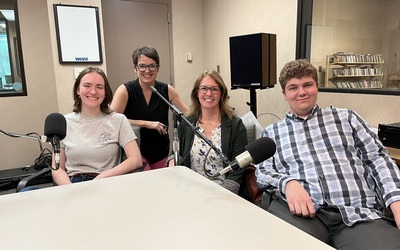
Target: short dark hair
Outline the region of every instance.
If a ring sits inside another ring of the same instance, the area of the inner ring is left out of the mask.
[[[113,97],[113,93],[106,75],[105,74],[103,70],[97,67],[93,66],[89,66],[82,70],[76,79],[73,88],[73,95],[74,103],[73,112],[75,112],[80,113],[81,111],[82,106],[82,102],[78,94],[77,95],[77,91],[80,85],[81,79],[87,74],[93,72],[97,73],[103,77],[105,85],[105,97],[103,101],[100,106],[101,111],[107,114],[113,113],[112,112],[112,111],[109,107],[112,101]]]
[[[285,64],[280,73],[279,80],[281,86],[284,91],[286,85],[289,80],[293,78],[312,77],[318,85],[318,76],[316,68],[307,60],[305,59],[296,59],[298,60],[291,61]]]
[[[133,52],[132,57],[133,63],[136,67],[137,66],[138,60],[141,55],[143,55],[154,60],[159,67],[160,65],[160,59],[157,51],[155,48],[148,46],[144,46],[142,47],[137,49]]]

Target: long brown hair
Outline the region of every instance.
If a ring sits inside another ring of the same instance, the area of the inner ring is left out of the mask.
[[[113,113],[112,112],[112,111],[109,107],[109,106],[112,101],[113,97],[113,93],[106,75],[105,74],[102,69],[99,68],[94,66],[89,66],[82,70],[76,79],[73,88],[73,97],[74,101],[73,112],[75,112],[80,113],[81,111],[82,106],[82,102],[80,98],[77,93],[77,91],[80,85],[81,79],[87,74],[93,72],[95,72],[102,76],[104,80],[105,86],[105,97],[103,101],[100,106],[101,111],[107,114]]]
[[[201,116],[201,105],[197,95],[199,88],[201,82],[204,77],[209,76],[216,82],[221,91],[221,97],[219,102],[219,106],[221,114],[225,114],[228,116],[228,120],[232,119],[234,115],[234,109],[230,106],[229,101],[228,90],[222,78],[218,72],[214,70],[209,70],[202,73],[197,79],[194,84],[191,94],[191,101],[192,99],[191,110],[189,116],[195,116],[198,120]]]

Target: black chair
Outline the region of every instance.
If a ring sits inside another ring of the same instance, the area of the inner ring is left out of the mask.
[[[49,179],[52,179],[51,174],[51,168],[49,167],[47,167],[36,173],[22,179],[18,184],[16,190],[16,192],[18,192],[24,188],[25,188],[31,185],[41,184],[44,183],[49,182]]]

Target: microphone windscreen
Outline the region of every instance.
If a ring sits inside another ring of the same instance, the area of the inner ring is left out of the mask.
[[[275,154],[276,150],[276,145],[274,141],[270,138],[266,137],[262,137],[247,145],[245,148],[249,153],[253,159],[253,164],[257,164],[271,157]]]
[[[64,116],[62,114],[58,113],[51,113],[46,117],[44,127],[44,135],[51,138],[55,136],[56,135],[58,136],[60,140],[64,139],[66,135],[66,120]]]

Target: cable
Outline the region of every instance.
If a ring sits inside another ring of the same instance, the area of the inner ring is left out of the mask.
[[[41,170],[47,167],[51,167],[52,159],[52,153],[49,149],[45,148],[41,153],[38,158],[35,159],[34,164],[36,170]]]
[[[213,178],[216,176],[209,174],[211,173],[208,173],[206,166],[208,156],[211,151],[212,148],[210,147],[207,152],[204,159],[203,164],[203,170],[208,177]]]
[[[203,164],[203,170],[207,176],[211,179],[216,180],[220,179],[221,181],[220,176],[218,171],[217,174],[210,174],[207,170],[206,165],[208,157],[208,156],[210,153],[212,149],[211,146],[208,150],[206,155],[205,156]]]
[[[188,156],[189,158],[190,153],[190,149],[186,154],[181,160],[178,165],[184,164],[183,163],[187,158]]]
[[[276,114],[268,112],[265,112],[260,114],[257,116],[257,120],[261,115],[269,114],[267,115],[271,115],[275,117],[279,120],[281,120],[281,118],[276,115]]]
[[[50,167],[50,168],[55,170],[57,169],[53,168],[51,163],[52,161],[52,153],[49,149],[45,148],[43,148],[42,142],[42,138],[39,134],[35,132],[31,132],[26,134],[19,134],[6,132],[0,129],[0,133],[8,136],[14,138],[25,138],[36,139],[38,142],[40,151],[40,155],[39,156],[34,162],[35,169],[45,168],[44,166]]]

